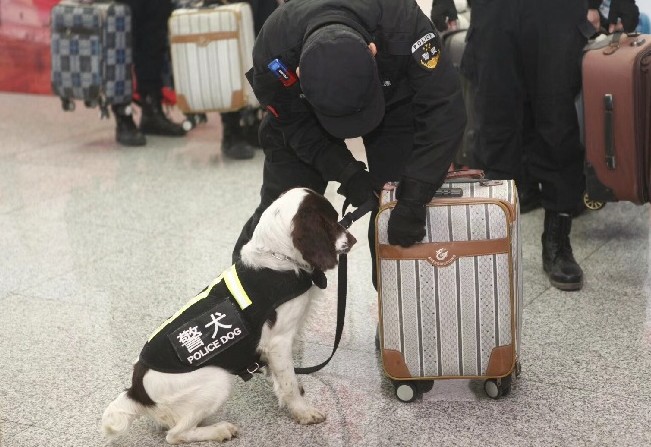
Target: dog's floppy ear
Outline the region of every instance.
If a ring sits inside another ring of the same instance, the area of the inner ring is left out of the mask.
[[[330,222],[328,210],[324,204],[331,206],[325,199],[315,194],[310,194],[305,197],[293,219],[292,239],[295,247],[301,254],[305,261],[315,268],[324,271],[334,268],[337,263],[337,257],[333,232],[333,222]],[[333,208],[330,212],[334,212],[336,226],[336,212]]]

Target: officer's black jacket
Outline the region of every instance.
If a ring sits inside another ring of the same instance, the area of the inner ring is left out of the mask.
[[[356,29],[367,41],[375,43],[378,51],[376,61],[384,91],[387,110],[406,102],[412,102],[414,117],[414,141],[413,150],[405,168],[404,176],[432,184],[436,187],[440,186],[459,142],[465,123],[465,113],[457,74],[445,54],[440,57],[438,64],[434,69],[425,69],[418,63],[419,53],[412,49],[419,40],[430,33],[435,35],[435,45],[441,48],[437,31],[414,0],[291,0],[281,6],[268,18],[256,40],[253,51],[253,70],[246,74],[262,106],[272,106],[278,116],[274,122],[282,131],[287,145],[293,149],[301,160],[315,167],[326,180],[342,181],[339,177],[345,167],[355,159],[350,152],[322,128],[307,102],[300,97],[300,83],[285,88],[266,66],[277,57],[290,69],[296,71],[303,43],[312,30],[329,23],[341,23]],[[346,64],[345,60],[322,61],[328,64]]]
[[[239,261],[235,264],[240,282],[253,304],[240,311],[223,279],[210,288],[206,288],[202,293],[209,291],[206,295],[190,305],[174,318],[168,319],[150,338],[141,351],[139,361],[146,366],[157,371],[168,373],[183,373],[192,371],[205,366],[218,366],[234,374],[241,374],[258,359],[257,350],[263,326],[272,317],[276,308],[282,304],[305,293],[313,284],[311,275],[303,271],[298,274],[291,271],[276,271],[266,268],[254,270],[245,266]],[[178,327],[209,311],[222,300],[230,300],[238,311],[248,330],[248,335],[234,345],[202,364],[190,366],[180,360],[169,338]]]

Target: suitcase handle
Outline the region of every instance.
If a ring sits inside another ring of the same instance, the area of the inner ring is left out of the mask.
[[[445,182],[446,181],[458,179],[484,179],[484,171],[477,169],[463,169],[461,170],[449,171],[446,176]]]
[[[612,94],[604,94],[604,137],[605,159],[606,166],[610,170],[614,170],[616,166],[613,119],[614,111],[614,103]]]

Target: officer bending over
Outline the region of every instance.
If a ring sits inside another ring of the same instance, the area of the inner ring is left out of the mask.
[[[422,240],[425,235],[425,207],[442,183],[462,137],[465,124],[465,111],[457,74],[446,55],[441,53],[439,34],[414,0],[292,0],[282,5],[268,18],[256,40],[253,51],[253,68],[247,76],[259,101],[269,112],[260,125],[259,135],[265,158],[260,204],[243,229],[233,253],[234,260],[238,259],[241,247],[249,241],[261,214],[283,192],[294,187],[307,187],[323,194],[329,181],[340,182],[338,192],[346,197],[353,206],[360,206],[388,181],[401,181],[397,192],[398,202],[388,224],[389,243],[407,247]],[[369,168],[355,159],[344,143],[344,138],[363,137]],[[373,217],[369,231],[370,247],[374,250]]]

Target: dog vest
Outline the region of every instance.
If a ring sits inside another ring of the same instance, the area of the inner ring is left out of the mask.
[[[247,380],[251,376],[246,372],[260,359],[257,350],[263,326],[267,320],[275,317],[275,309],[282,304],[305,293],[313,284],[312,276],[302,270],[298,275],[292,271],[276,271],[264,268],[256,270],[246,267],[238,261],[163,323],[149,338],[142,350],[139,359],[147,367],[164,373],[183,373],[190,372],[205,366],[218,366]]]

